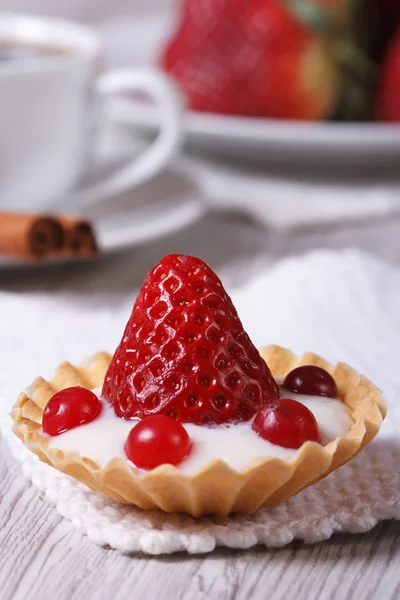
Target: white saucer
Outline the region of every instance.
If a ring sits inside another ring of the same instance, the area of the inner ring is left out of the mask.
[[[78,214],[89,218],[94,226],[101,255],[144,243],[184,228],[203,215],[206,207],[202,194],[195,183],[183,171],[172,166],[151,181],[140,187],[122,195],[95,203],[83,211],[64,200],[61,206],[58,202],[44,206],[34,206],[35,211]],[[81,187],[104,178],[106,173],[118,168],[131,159],[134,152],[139,152],[143,147],[143,143],[127,132],[125,128],[112,127],[104,131],[99,139],[98,150],[91,172],[86,175]],[[17,260],[0,256],[0,267],[28,266],[31,264]],[[38,264],[43,265],[60,261],[53,259]]]
[[[356,124],[346,123],[314,123],[281,121],[262,118],[242,118],[189,112],[186,119],[186,138],[189,145],[210,153],[262,161],[266,164],[286,164],[330,165],[334,167],[390,167],[398,165],[400,160],[400,125],[390,125],[375,123]],[[107,43],[110,66],[121,64],[155,64],[170,30],[173,26],[173,10],[161,9],[142,16],[137,15],[134,20],[114,21],[101,29]],[[158,116],[155,109],[140,102],[133,106],[131,101],[119,99],[110,108],[110,116],[117,121],[130,122],[135,128],[152,133],[158,129]]]

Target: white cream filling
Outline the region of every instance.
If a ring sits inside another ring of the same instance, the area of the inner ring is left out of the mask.
[[[258,436],[253,430],[249,422],[227,426],[207,427],[187,423],[183,424],[193,443],[191,454],[178,466],[181,472],[188,475],[194,474],[208,462],[215,459],[223,460],[232,468],[239,471],[245,469],[254,459],[262,457],[277,457],[286,459],[297,451],[272,444]],[[77,452],[80,456],[92,459],[103,467],[114,458],[120,458],[129,462],[124,451],[124,445],[130,431],[135,425],[135,420],[127,421],[117,417],[108,403],[104,401],[102,413],[96,420],[88,424],[77,427],[62,434],[49,439],[49,447],[59,449],[65,452]],[[292,398],[307,406],[316,418],[324,445],[347,433],[353,422],[348,407],[340,400],[322,397],[294,394],[282,389],[281,397]],[[101,389],[96,389],[95,394],[100,395]]]

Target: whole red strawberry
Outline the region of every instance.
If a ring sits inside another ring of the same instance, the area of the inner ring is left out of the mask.
[[[103,388],[103,396],[111,403],[117,415],[127,419],[153,414],[165,414],[183,422],[204,423],[221,423],[248,420],[262,407],[279,397],[278,387],[270,371],[244,330],[232,302],[215,273],[201,259],[180,255],[168,255],[149,272],[137,299],[123,336],[107,372]]]
[[[296,119],[320,119],[330,114],[338,98],[341,74],[328,45],[323,39],[297,20],[282,3],[275,0],[183,0],[181,20],[177,30],[165,50],[162,59],[162,65],[177,81],[185,92],[192,110],[235,115],[262,116],[273,118]],[[343,4],[333,0],[324,0],[324,4]]]
[[[400,122],[400,29],[388,49],[387,53],[382,64],[377,93],[377,115],[379,120],[390,122]]]

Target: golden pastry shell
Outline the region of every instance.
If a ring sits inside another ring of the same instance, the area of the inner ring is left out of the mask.
[[[377,435],[386,413],[386,406],[380,391],[367,379],[345,364],[332,365],[317,355],[310,353],[296,356],[288,350],[277,346],[267,346],[260,351],[275,377],[282,377],[297,366],[310,364],[322,367],[332,374],[337,384],[340,397],[350,409],[354,423],[346,435],[338,438],[324,447],[308,441],[289,459],[259,457],[240,472],[236,471],[220,460],[212,460],[192,476],[183,475],[176,467],[166,464],[145,473],[137,471],[122,459],[116,458],[102,468],[92,460],[74,453],[67,453],[48,446],[48,439],[41,432],[42,415],[47,402],[55,392],[70,386],[80,385],[92,389],[101,386],[112,355],[101,351],[76,367],[67,362],[58,367],[54,377],[49,382],[39,377],[32,383],[27,392],[20,395],[11,413],[14,423],[13,431],[33,453],[46,463],[119,502],[136,505],[144,509],[160,509],[168,513],[185,512],[194,516],[209,515],[225,516],[230,513],[251,514],[263,506],[276,506],[327,475],[357,455]]]

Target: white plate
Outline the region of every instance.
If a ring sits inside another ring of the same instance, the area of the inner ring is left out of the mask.
[[[153,240],[184,228],[203,215],[205,210],[205,203],[201,193],[194,182],[181,170],[171,167],[149,182],[139,188],[115,198],[109,198],[91,206],[82,211],[64,201],[61,207],[56,201],[53,205],[36,206],[35,211],[57,212],[79,214],[93,221],[101,254],[112,252]],[[139,152],[143,144],[127,132],[125,128],[111,128],[104,131],[99,142],[96,159],[90,173],[86,175],[85,182],[91,182],[101,179],[108,172],[118,168],[131,159],[134,152]],[[31,265],[28,263],[0,256],[0,267],[31,266],[36,267],[62,261],[54,259]]]
[[[275,165],[279,163],[307,164],[330,166],[378,167],[383,166],[393,167],[400,164],[400,126],[370,123],[366,124],[304,123],[272,120],[257,118],[242,118],[189,112],[186,119],[186,138],[188,144],[204,151],[236,158],[257,159]],[[146,106],[140,103],[133,107],[131,102],[121,99],[110,105],[109,116],[116,122],[123,121],[142,131],[155,132],[158,128],[158,112],[151,106]]]
[[[291,122],[254,118],[239,118],[189,112],[186,121],[187,144],[206,151],[231,156],[262,160],[266,163],[320,164],[334,166],[367,167],[395,166],[400,164],[400,125],[387,125],[376,123],[356,124]],[[167,36],[173,25],[173,10],[159,10],[132,20],[116,21],[101,29],[106,38],[112,67],[122,63],[139,64],[155,63]],[[117,121],[129,122],[141,131],[154,132],[158,127],[158,113],[151,107],[138,102],[136,107],[121,98],[110,107],[110,115]]]

